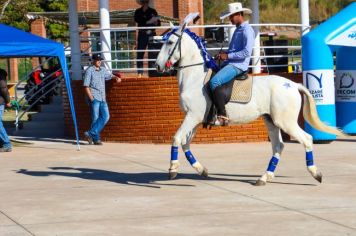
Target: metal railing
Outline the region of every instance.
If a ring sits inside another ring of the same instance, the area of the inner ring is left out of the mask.
[[[106,60],[106,62],[110,62],[113,64],[112,69],[125,72],[136,71],[137,69],[136,64],[138,61],[142,61],[147,64],[143,69],[147,71],[156,70],[154,67],[149,67],[150,63],[154,62],[156,59],[149,56],[143,59],[136,59],[136,52],[158,53],[161,50],[157,49],[136,50],[133,46],[137,43],[135,39],[126,38],[125,45],[126,46],[119,49],[114,46],[118,43],[112,40],[112,50],[110,51],[93,50],[93,43],[101,42],[100,41],[99,37],[96,38],[91,35],[100,33],[102,31],[110,30],[112,34],[126,32],[126,35],[129,35],[129,32],[135,32],[138,30],[145,30],[152,29],[163,32],[172,28],[169,26],[161,26],[157,27],[123,27],[103,29],[89,29],[85,31],[91,34],[88,38],[89,47],[83,55],[83,56],[94,53],[112,53],[112,60]],[[293,66],[297,63],[300,63],[301,57],[300,53],[292,53],[301,50],[301,45],[273,46],[269,46],[263,45],[263,40],[260,41],[260,47],[254,47],[260,50],[260,55],[258,56],[253,55],[252,58],[256,58],[264,62],[261,66],[263,68],[284,67]],[[258,27],[263,30],[267,27],[282,28],[280,31],[274,29],[274,32],[299,31],[299,38],[301,37],[301,33],[304,26],[300,24],[249,24],[253,27]],[[223,27],[225,34],[228,29],[236,27],[233,25],[228,25],[198,25],[188,26],[189,29],[195,29],[218,28]],[[288,58],[288,64],[268,65],[267,60],[270,59],[278,59],[281,58]],[[265,50],[271,50],[273,49],[285,49],[291,53],[287,54],[278,54],[268,55]],[[219,51],[222,47],[209,47],[209,42],[207,45],[207,52]],[[120,53],[129,55],[127,57],[123,56],[118,56]],[[89,65],[87,60],[87,64],[81,64],[84,68]],[[226,46],[221,49],[224,50],[228,50]],[[254,67],[254,64],[249,67]],[[287,28],[291,30],[286,30]]]
[[[61,88],[61,82],[63,78],[63,73],[55,78],[53,78],[56,73],[62,70],[58,69],[49,73],[40,80],[42,81],[38,84],[33,84],[29,88],[29,82],[33,73],[43,67],[43,65],[49,62],[54,57],[49,57],[39,65],[31,70],[32,71],[27,74],[16,83],[15,88],[15,99],[16,103],[15,110],[15,126],[17,131],[19,127],[19,124],[26,113],[27,113],[43,99],[48,98],[48,95]],[[20,96],[20,90],[23,90],[23,94],[22,92]]]

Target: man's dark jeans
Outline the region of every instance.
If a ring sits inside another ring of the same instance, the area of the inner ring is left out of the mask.
[[[138,35],[137,50],[146,50],[149,40],[149,35],[144,31],[140,31]],[[137,52],[137,60],[138,60],[136,64],[137,64],[137,73],[139,74],[143,74],[143,63],[142,59],[144,58],[144,51],[140,52]]]

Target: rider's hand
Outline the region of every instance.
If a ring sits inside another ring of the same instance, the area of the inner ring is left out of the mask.
[[[120,77],[115,76],[116,83],[120,83],[122,81]]]
[[[228,54],[224,52],[220,53],[219,52],[218,59],[223,60],[227,60],[228,58]]]
[[[9,108],[11,107],[11,103],[9,102],[10,103],[6,103],[6,107]]]

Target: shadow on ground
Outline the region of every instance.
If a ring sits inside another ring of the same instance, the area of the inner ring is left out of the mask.
[[[18,136],[13,140],[28,142],[35,141],[39,141],[55,143],[66,143],[70,144],[77,145],[76,140],[71,138],[63,138],[59,137],[58,139],[56,138],[37,137],[32,137],[34,136],[28,137],[18,137]],[[88,145],[86,141],[79,141],[79,144],[82,145]]]
[[[195,187],[195,185],[189,184],[175,184],[170,180],[168,178],[168,173],[158,172],[134,173],[123,173],[104,170],[87,168],[59,167],[49,167],[50,171],[33,171],[25,169],[21,169],[15,172],[17,173],[32,176],[40,177],[59,176],[92,180],[104,181],[128,185],[156,188],[160,188],[160,186],[172,186],[191,187]],[[253,185],[259,176],[257,175],[235,175],[213,174],[207,178],[204,178],[195,174],[189,174],[179,173],[177,179],[205,180],[214,181],[236,181]],[[305,184],[289,183],[278,183],[283,184],[303,185]],[[232,177],[234,178],[215,177],[218,176],[223,176]],[[161,183],[163,182],[169,182],[167,183]]]

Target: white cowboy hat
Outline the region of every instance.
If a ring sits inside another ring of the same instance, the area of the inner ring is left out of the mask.
[[[239,2],[235,2],[237,3],[232,3],[228,4],[228,10],[222,13],[220,17],[221,20],[225,19],[225,18],[238,12],[244,12],[248,14],[251,14],[252,12],[251,10],[247,8],[243,8],[241,3]]]
[[[137,4],[142,5],[141,2],[141,0],[136,0]]]

